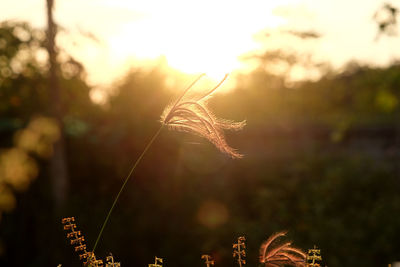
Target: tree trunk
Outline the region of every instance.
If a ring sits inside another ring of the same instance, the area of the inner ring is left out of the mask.
[[[54,0],[47,0],[47,17],[48,21],[47,40],[47,48],[49,56],[49,82],[50,110],[57,123],[60,130],[60,138],[55,142],[54,147],[53,155],[50,162],[50,174],[52,182],[52,193],[54,200],[56,214],[60,213],[64,208],[68,191],[68,175],[65,152],[65,144],[62,118],[63,118],[61,95],[61,90],[58,77],[57,54],[55,40],[57,30],[53,18],[53,10]]]

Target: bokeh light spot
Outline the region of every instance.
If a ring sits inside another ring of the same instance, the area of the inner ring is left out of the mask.
[[[220,226],[224,224],[228,221],[229,217],[229,212],[226,206],[222,203],[218,201],[212,200],[205,200],[200,206],[197,213],[197,218],[200,224],[201,224],[209,228],[215,228]]]
[[[22,150],[17,148],[13,148],[6,151],[0,157],[0,171],[1,181],[6,183],[10,185],[18,191],[22,191],[26,190],[30,183],[32,179],[36,177],[38,171],[37,166],[34,160],[28,156],[26,152]]]

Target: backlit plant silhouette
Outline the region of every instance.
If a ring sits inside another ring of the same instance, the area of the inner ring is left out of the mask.
[[[215,263],[214,260],[212,260],[211,256],[206,254],[205,254],[201,256],[202,257],[200,258],[205,260],[206,267],[214,266]]]
[[[277,240],[280,237],[286,236],[286,232],[278,232],[269,237],[260,247],[260,262],[267,267],[293,266],[300,267],[305,267],[306,265],[305,261],[306,255],[303,251],[297,248],[292,247],[292,242],[279,243]]]
[[[97,259],[94,253],[87,250],[87,247],[85,243],[85,237],[81,233],[81,231],[75,229],[77,228],[74,217],[68,217],[62,219],[63,229],[68,232],[66,238],[70,240],[70,244],[74,247],[75,252],[78,253],[79,257],[83,264],[83,266],[92,267],[103,267],[103,260]],[[113,255],[110,252],[110,255],[106,257],[106,267],[119,267],[122,265],[118,262],[115,262]],[[57,266],[62,266],[61,264]]]
[[[245,121],[239,122],[235,122],[218,118],[207,108],[207,100],[211,97],[213,92],[222,84],[227,77],[227,74],[220,83],[208,92],[192,96],[188,96],[187,92],[190,88],[190,86],[174,104],[169,106],[164,110],[161,121],[163,125],[166,125],[172,129],[180,131],[193,133],[206,138],[216,146],[221,152],[225,153],[233,158],[240,158],[243,156],[237,152],[226,143],[223,133],[223,129],[230,130],[241,130],[245,125]]]
[[[221,119],[212,114],[205,103],[226,79],[227,75],[212,89],[205,93],[189,96],[188,91],[205,75],[202,74],[186,88],[180,97],[171,105],[166,107],[161,117],[161,126],[146,146],[141,154],[133,165],[114,201],[104,221],[99,233],[92,251],[94,253],[105,227],[116,204],[125,186],[132,174],[134,170],[154,141],[160,133],[164,126],[181,131],[193,133],[206,138],[216,146],[219,150],[233,158],[239,158],[243,157],[226,143],[223,133],[223,129],[235,130],[239,130],[245,125],[245,121],[239,122],[235,122]]]
[[[245,250],[246,246],[244,242],[246,240],[244,236],[242,236],[238,238],[238,242],[235,244],[233,244],[233,256],[234,258],[237,257],[237,260],[239,267],[241,267],[246,264],[246,260],[242,259],[245,257],[246,257],[246,252]]]
[[[68,231],[67,235],[67,239],[70,239],[70,244],[74,247],[75,253],[76,251],[79,255],[79,259],[83,261],[83,266],[90,266],[94,267],[103,266],[103,261],[101,260],[97,260],[96,257],[93,252],[91,252],[87,251],[87,247],[85,243],[85,239],[80,230],[76,230],[77,227],[75,223],[75,218],[73,217],[69,217],[67,218],[63,218],[61,223],[65,226],[62,228],[66,231]]]

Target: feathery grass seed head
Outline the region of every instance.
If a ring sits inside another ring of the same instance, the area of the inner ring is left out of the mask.
[[[305,265],[306,254],[302,250],[292,247],[292,242],[288,242],[281,244],[276,244],[279,237],[285,236],[287,232],[278,232],[269,237],[260,247],[260,262],[266,265],[266,267],[281,266],[289,266],[304,267]]]
[[[245,121],[237,122],[217,118],[209,109],[207,105],[207,100],[211,97],[213,92],[226,80],[227,75],[212,89],[205,93],[188,96],[187,93],[193,86],[203,75],[201,75],[185,90],[181,97],[176,100],[174,104],[167,106],[161,117],[161,122],[165,125],[172,129],[184,132],[194,133],[207,139],[217,147],[222,152],[233,158],[241,158],[244,156],[228,145],[223,134],[223,130],[239,130],[243,128],[246,123]]]

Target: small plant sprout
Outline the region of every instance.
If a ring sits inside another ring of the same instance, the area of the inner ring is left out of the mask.
[[[223,130],[239,130],[244,127],[245,121],[239,122],[235,122],[218,118],[210,112],[206,104],[207,101],[212,95],[222,84],[226,80],[227,75],[213,88],[205,93],[189,96],[188,91],[205,75],[202,74],[186,88],[179,98],[173,104],[166,107],[161,117],[161,126],[145,147],[143,151],[132,166],[112,204],[110,209],[103,223],[98,235],[92,251],[94,254],[105,227],[116,204],[122,192],[136,167],[144,156],[156,138],[157,138],[164,126],[181,131],[193,133],[206,138],[211,142],[222,152],[228,155],[232,158],[242,158],[242,155],[228,145],[223,134]]]
[[[246,255],[245,249],[246,247],[244,242],[246,237],[242,236],[238,238],[238,242],[234,244],[233,245],[233,256],[234,258],[237,257],[237,261],[239,265],[239,267],[241,267],[246,264],[246,261],[243,259]]]
[[[286,232],[279,232],[269,237],[260,247],[260,262],[267,267],[293,266],[300,267],[306,267],[305,263],[306,255],[302,250],[295,248],[291,246],[292,242],[286,242],[282,244],[278,243],[277,240],[280,237],[286,236]]]
[[[148,264],[148,267],[162,267],[163,259],[161,258],[155,257],[155,259],[154,264]]]
[[[206,266],[209,267],[214,265],[214,259],[213,261],[210,255],[205,255],[207,254],[203,255],[202,254],[201,259],[204,259],[205,261]]]
[[[191,95],[187,94],[188,90],[204,75],[202,75],[190,86],[183,93],[174,103],[165,109],[161,118],[162,125],[167,125],[169,128],[184,132],[188,132],[196,134],[207,139],[217,147],[222,152],[233,158],[239,158],[244,157],[234,149],[229,146],[226,142],[223,134],[223,130],[239,130],[243,128],[246,123],[245,121],[235,122],[218,118],[207,108],[207,101],[226,79],[228,75],[227,75],[213,88],[205,93],[200,93],[196,95]]]
[[[118,262],[115,262],[114,259],[113,255],[110,252],[110,255],[106,257],[106,267],[119,267],[122,265]]]
[[[307,265],[305,266],[310,267],[320,267],[320,264],[317,262],[321,262],[322,260],[321,252],[319,248],[318,250],[315,244],[313,249],[308,249],[307,258],[306,256]]]
[[[75,218],[73,217],[69,217],[67,218],[63,218],[62,220],[62,224],[64,225],[63,229],[67,231],[68,231],[67,236],[68,239],[70,239],[70,244],[74,246],[74,248],[75,252],[79,253],[79,259],[83,261],[83,266],[87,266],[96,267],[103,266],[103,261],[101,260],[96,260],[94,253],[87,251],[87,248],[85,242],[84,244],[85,239],[83,235],[81,235],[81,231],[76,230],[77,227],[75,223]]]
[[[79,253],[79,259],[82,260],[83,266],[92,267],[103,267],[103,260],[97,260],[94,253],[87,250],[86,244],[84,243],[85,239],[80,230],[76,230],[77,226],[76,226],[74,217],[68,217],[62,219],[62,223],[64,226],[64,230],[68,231],[67,238],[70,239],[70,244],[74,246],[75,252]],[[120,267],[120,263],[116,263],[111,253],[106,259],[106,267]]]

